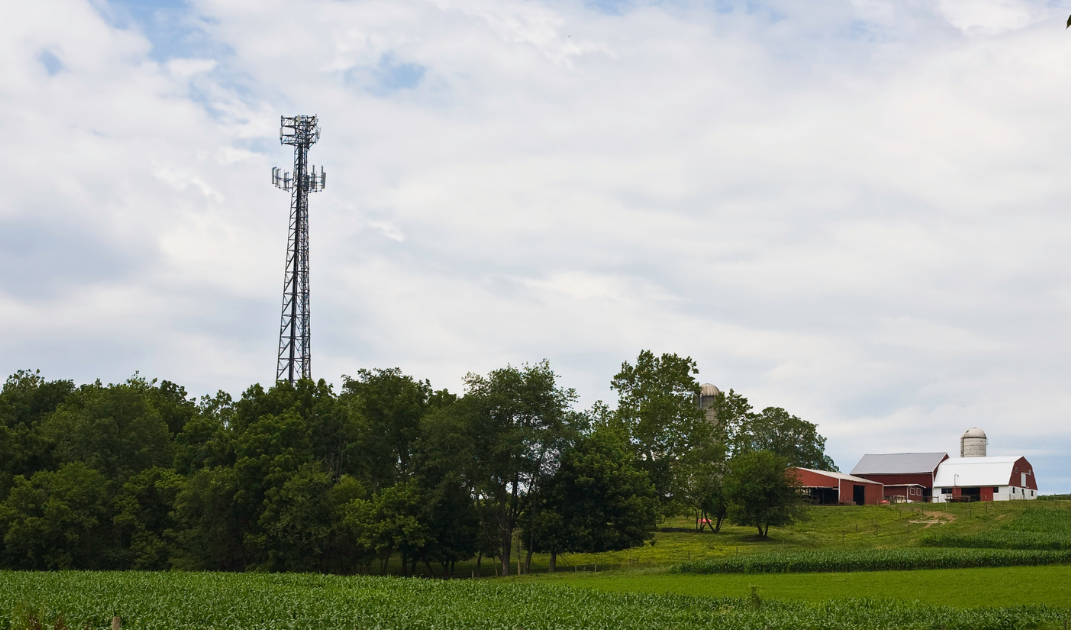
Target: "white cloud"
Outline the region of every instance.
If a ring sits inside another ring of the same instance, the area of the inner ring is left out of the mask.
[[[616,16],[567,1],[194,2],[186,19],[211,46],[160,62],[153,59],[154,41],[108,22],[85,0],[19,4],[0,44],[0,129],[8,143],[0,172],[0,231],[13,236],[2,262],[21,271],[0,281],[0,317],[7,331],[0,368],[42,367],[52,377],[121,379],[138,370],[184,383],[196,392],[272,379],[289,199],[269,184],[270,166],[289,167],[291,156],[276,138],[279,114],[317,113],[324,131],[310,158],[330,171],[328,189],[311,200],[315,373],[331,380],[362,367],[395,365],[456,390],[463,374],[547,357],[585,402],[610,397],[608,378],[643,347],[698,358],[704,379],[747,394],[758,407],[776,404],[818,423],[845,469],[865,450],[953,449],[963,428],[982,425],[995,449],[1039,454],[1050,478],[1071,484],[1071,469],[1045,450],[1071,441],[1066,414],[1071,219],[1064,212],[1071,147],[1071,56],[1061,14],[1037,1],[936,2],[846,0],[815,5],[776,0],[717,13],[698,3],[638,3]]]
[[[939,0],[937,4],[940,11],[951,24],[969,34],[993,34],[1020,29],[1043,20],[1048,14],[1045,4],[1035,1],[1013,0]]]

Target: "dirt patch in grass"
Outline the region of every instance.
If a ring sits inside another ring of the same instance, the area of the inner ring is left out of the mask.
[[[921,519],[917,520],[909,520],[910,523],[921,524],[926,525],[921,529],[925,529],[935,525],[942,525],[956,521],[956,516],[948,512],[935,511],[931,512],[923,512],[923,517],[931,517],[926,520]]]

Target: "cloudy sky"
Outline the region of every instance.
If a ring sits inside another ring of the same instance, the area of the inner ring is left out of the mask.
[[[987,430],[991,454],[1025,454],[1035,463],[1042,490],[1071,492],[1071,115],[1071,34],[1063,30],[1071,2],[1026,0],[663,0],[353,0],[44,0],[7,6],[0,69],[0,264],[0,371],[39,367],[45,377],[116,382],[135,374],[171,379],[198,395],[274,379],[289,197],[270,185],[271,166],[289,167],[292,154],[278,143],[279,115],[317,114],[324,134],[309,158],[328,170],[327,190],[311,198],[313,372],[333,382],[364,367],[394,367],[457,391],[464,374],[546,358],[584,404],[613,398],[608,379],[643,348],[695,357],[703,380],[744,393],[758,408],[777,405],[818,424],[838,465],[849,471],[864,452],[939,450],[958,455],[958,435],[975,424]]]

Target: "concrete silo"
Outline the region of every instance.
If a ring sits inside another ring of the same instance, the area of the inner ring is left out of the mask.
[[[979,428],[975,427],[967,430],[961,437],[961,457],[986,457],[987,453],[987,438],[985,432]]]
[[[721,393],[719,389],[714,385],[709,383],[701,384],[700,403],[700,407],[705,413],[707,421],[713,424],[717,422],[715,410],[712,406],[717,395]]]

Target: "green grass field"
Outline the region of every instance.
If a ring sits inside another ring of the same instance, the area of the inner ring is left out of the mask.
[[[661,524],[660,528],[686,531],[658,531],[652,543],[627,550],[594,554],[561,554],[557,560],[560,571],[598,571],[667,566],[693,561],[724,558],[735,555],[781,551],[835,549],[889,549],[919,547],[936,536],[959,540],[969,540],[980,535],[986,540],[1006,536],[1006,526],[1022,514],[1042,510],[1065,514],[1071,528],[1071,501],[1051,500],[960,504],[916,504],[892,506],[816,506],[807,510],[808,519],[788,527],[771,528],[768,540],[758,538],[753,528],[724,524],[719,534],[694,532],[695,521],[685,517],[672,518]],[[531,573],[545,573],[550,557],[545,554],[534,554]],[[456,576],[476,575],[476,562],[471,560],[457,563]],[[482,577],[496,577],[495,561],[484,557],[481,567]],[[401,574],[401,567],[396,558],[388,567],[388,574]],[[1055,545],[1055,548],[1071,548],[1071,529],[1063,531],[1069,546]],[[426,572],[426,568],[418,567],[418,573]],[[517,572],[515,563],[510,572]]]
[[[608,592],[673,593],[698,596],[745,597],[755,585],[762,597],[816,602],[845,598],[866,598],[895,601],[914,601],[960,607],[1011,606],[1032,603],[1071,606],[1071,565],[1047,566],[836,573],[672,575],[671,565],[765,554],[777,557],[813,550],[823,555],[870,550],[906,550],[923,555],[930,553],[922,544],[937,535],[946,540],[1035,540],[1039,529],[1051,540],[1071,541],[1071,503],[1065,501],[1021,502],[984,504],[816,507],[809,510],[810,519],[787,528],[771,529],[770,540],[760,540],[747,528],[726,526],[721,534],[682,532],[658,533],[654,545],[626,552],[571,557],[573,573],[567,564],[561,573],[525,576],[519,580],[556,583]],[[691,522],[678,518],[666,525],[683,529]],[[965,549],[966,555],[980,550]],[[600,573],[593,573],[597,561]]]
[[[772,630],[857,630],[861,628],[957,630],[1058,629],[1071,617],[1071,607],[1039,604],[966,608],[894,600],[832,599],[816,602],[771,599],[761,592],[755,597],[695,597],[672,593],[602,592],[589,588],[564,588],[564,579],[556,584],[512,583],[507,580],[431,580],[298,574],[139,572],[0,572],[0,626],[13,630],[76,628],[96,630],[110,628],[113,615],[120,616],[124,629],[165,630],[180,628],[247,630],[433,629],[544,630],[570,628],[598,630],[768,628]]]
[[[658,532],[653,544],[614,553],[560,556],[560,573],[544,573],[546,557],[536,555],[533,574],[494,579],[491,559],[486,559],[483,580],[444,580],[280,574],[24,572],[0,572],[0,630],[80,628],[109,628],[113,614],[123,618],[123,628],[290,629],[416,628],[457,629],[645,628],[894,629],[1063,629],[1071,617],[1071,565],[854,572],[681,574],[679,564],[692,562],[711,570],[748,561],[809,557],[831,567],[861,559],[874,569],[874,557],[895,563],[918,556],[1021,556],[1067,552],[923,547],[922,543],[939,533],[943,541],[997,541],[1004,546],[1026,541],[1061,542],[1071,538],[1071,503],[1050,501],[979,505],[828,507],[812,508],[807,521],[772,531],[769,540],[758,539],[749,528],[728,526],[719,534],[684,531]],[[682,529],[693,524],[686,518],[663,523],[664,527]],[[462,576],[474,567],[469,563],[458,567]]]
[[[562,584],[605,592],[671,593],[707,597],[748,597],[751,586],[757,586],[760,596],[773,599],[818,602],[834,599],[859,598],[925,603],[966,608],[982,606],[1014,606],[1026,604],[1045,604],[1057,606],[1071,606],[1071,566],[1060,566],[841,573],[677,575],[653,570],[625,572],[565,574],[541,577],[542,582],[555,581]]]
[[[658,532],[652,544],[628,550],[596,554],[564,554],[559,557],[559,570],[594,570],[597,563],[600,570],[663,566],[699,560],[723,558],[732,555],[787,550],[836,549],[877,549],[921,546],[925,540],[937,534],[958,537],[967,537],[987,532],[997,532],[1021,514],[1038,510],[1055,510],[1067,516],[1067,526],[1071,529],[1071,501],[1016,501],[966,504],[918,504],[882,506],[818,506],[808,509],[808,520],[783,528],[771,528],[769,539],[758,539],[753,528],[724,524],[720,534],[688,532]],[[663,528],[694,529],[694,520],[675,517],[662,524]],[[545,571],[549,558],[537,553],[533,558],[532,572]],[[485,565],[484,575],[492,570]]]

